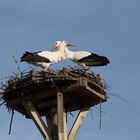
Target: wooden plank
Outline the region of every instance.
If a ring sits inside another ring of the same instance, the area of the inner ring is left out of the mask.
[[[67,92],[73,91],[75,88],[83,87],[86,87],[87,85],[87,80],[85,79],[80,79],[79,81],[74,84],[70,86],[66,89],[63,90]]]
[[[72,127],[70,131],[68,136],[68,140],[75,140],[77,134],[85,119],[87,115],[90,108],[91,107],[89,107],[81,109]]]
[[[63,115],[64,110],[63,103],[63,94],[61,92],[57,92],[57,116],[58,114],[57,119],[58,125],[57,123],[58,127],[58,134],[59,140],[64,140],[64,115],[63,117],[64,113]]]
[[[35,108],[32,104],[31,102],[27,101],[25,102],[24,100],[23,105],[24,107],[30,116],[33,120],[35,124],[44,138],[46,140],[50,140],[48,128],[47,130],[47,127],[44,122]]]
[[[106,100],[107,98],[107,96],[102,94],[103,93],[96,92],[92,87],[91,89],[88,85],[86,88],[86,89],[97,96],[98,98],[99,96],[100,100]]]

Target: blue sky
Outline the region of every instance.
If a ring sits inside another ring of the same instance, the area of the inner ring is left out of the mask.
[[[93,119],[92,121],[90,112],[86,119],[77,137],[77,140],[93,139],[98,140],[121,140],[125,139],[130,140],[140,138],[140,123],[139,119],[140,117],[139,100],[140,96],[139,92],[140,82],[140,78],[139,74],[140,70],[140,38],[140,0],[69,0],[59,0],[55,1],[49,0],[1,0],[0,3],[0,75],[5,81],[5,77],[10,76],[12,73],[17,71],[17,67],[12,57],[13,56],[19,61],[22,54],[27,51],[49,50],[56,40],[67,40],[79,45],[75,48],[70,48],[73,50],[85,50],[108,56],[111,62],[111,64],[106,67],[91,69],[96,73],[103,73],[106,81],[111,88],[109,92],[120,96],[130,102],[130,106],[123,101],[110,95],[110,97],[107,102],[103,104],[103,109],[106,114],[102,118],[102,129],[99,131],[99,111],[95,108],[93,108]],[[15,114],[12,130],[12,133],[9,137],[8,132],[11,114],[9,114],[4,106],[0,108],[0,140],[15,140],[20,138],[20,140],[29,139],[35,139],[33,140],[43,139],[31,120],[25,120],[23,116],[18,113]],[[21,70],[28,70],[29,68],[26,63],[20,63]],[[62,68],[64,62],[62,62],[54,66],[54,68]],[[72,122],[73,118],[69,115],[69,124]],[[73,63],[66,62],[64,63],[73,65]]]

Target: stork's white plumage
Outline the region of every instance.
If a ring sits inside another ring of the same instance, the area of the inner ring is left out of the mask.
[[[65,52],[66,58],[64,59],[70,59],[75,62],[82,66],[82,67],[87,68],[87,66],[102,66],[106,65],[110,63],[107,57],[98,55],[97,54],[85,51],[81,51],[73,52],[68,49],[69,46],[76,46],[71,43],[67,41],[62,41],[62,43],[61,43],[54,48],[60,49]]]
[[[30,52],[25,52],[21,58],[21,62],[24,61],[30,64],[42,67],[45,70],[43,71],[47,71],[50,65],[54,64],[58,62],[63,59],[65,59],[64,51],[61,50],[61,47],[58,51],[54,52],[49,51],[45,51],[33,52],[34,53]],[[61,41],[60,43],[60,41],[56,41],[55,46],[55,47],[60,46]]]

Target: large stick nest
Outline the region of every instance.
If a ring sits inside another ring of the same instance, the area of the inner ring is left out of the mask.
[[[107,97],[106,96],[106,85],[101,75],[99,74],[95,75],[94,73],[76,68],[64,68],[63,70],[55,71],[51,71],[53,70],[46,72],[32,71],[25,73],[21,73],[21,75],[19,76],[12,76],[6,83],[2,85],[1,100],[3,100],[6,104],[6,106],[10,109],[15,110],[23,114],[28,117],[27,113],[22,105],[23,101],[31,101],[35,106],[38,110],[39,112],[42,116],[46,114],[46,113],[51,110],[49,109],[56,106],[56,93],[59,91],[63,93],[64,97],[64,104],[66,111],[72,111],[77,110],[84,106],[93,106],[99,103],[106,101]]]

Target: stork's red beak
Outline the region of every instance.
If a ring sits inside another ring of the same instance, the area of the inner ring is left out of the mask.
[[[78,45],[68,42],[67,45],[68,46],[74,46],[74,47]]]
[[[59,47],[55,45],[54,46],[53,44],[53,48],[56,49]]]
[[[59,49],[60,46],[55,44],[53,46],[54,49]]]

